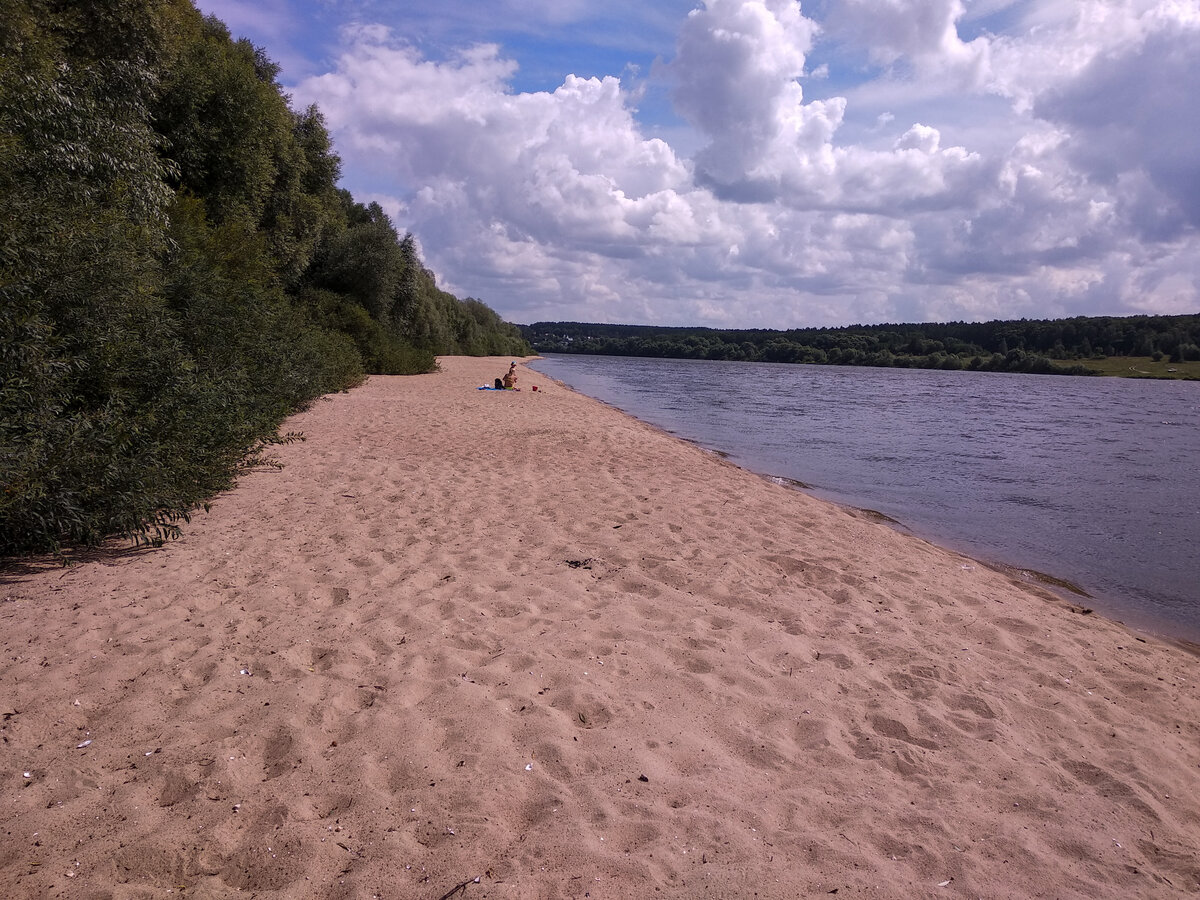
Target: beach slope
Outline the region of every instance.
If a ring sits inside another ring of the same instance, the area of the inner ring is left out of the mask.
[[[1196,657],[1174,645],[1132,632],[968,559],[751,473],[522,368],[517,392],[476,391],[506,370],[508,360],[447,358],[436,375],[371,379],[356,391],[324,398],[284,425],[305,439],[272,450],[278,465],[256,468],[162,549],[98,553],[69,568],[31,564],[4,571],[0,592],[0,896],[345,898],[730,897],[1182,897],[1200,890],[1200,704]]]

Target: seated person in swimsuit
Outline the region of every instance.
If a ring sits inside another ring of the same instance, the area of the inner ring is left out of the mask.
[[[503,387],[506,389],[514,389],[517,376],[515,369],[516,363],[514,362],[510,364],[510,368],[503,378]]]

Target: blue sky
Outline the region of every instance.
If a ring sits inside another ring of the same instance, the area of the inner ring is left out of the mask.
[[[361,201],[380,201],[400,229],[414,232],[427,263],[448,291],[482,299],[511,321],[566,320],[760,327],[1200,312],[1200,0],[626,0],[448,0],[440,4],[378,0],[200,0],[197,5],[268,51],[297,107],[315,102],[323,110],[343,163],[343,184]]]

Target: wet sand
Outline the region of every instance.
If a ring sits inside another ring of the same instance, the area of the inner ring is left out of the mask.
[[[505,370],[508,360],[447,358],[436,375],[372,379],[358,390],[322,399],[283,426],[306,439],[271,450],[281,467],[253,470],[163,549],[98,553],[67,569],[29,564],[3,573],[0,585],[0,896],[351,898],[536,897],[1173,897],[1200,891],[1200,696],[1197,658],[1180,647],[1082,612],[1045,590],[728,463],[523,368],[517,392],[476,391]]]

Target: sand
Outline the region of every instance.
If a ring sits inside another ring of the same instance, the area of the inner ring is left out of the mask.
[[[1200,891],[1200,696],[1195,655],[1080,610],[1039,588],[733,465],[521,367],[520,392],[478,392],[508,361],[448,358],[437,375],[372,379],[358,390],[322,399],[284,425],[306,438],[271,451],[279,466],[252,470],[162,549],[97,553],[67,569],[34,564],[6,571],[0,589],[0,896],[118,898],[764,897],[1175,897]]]

